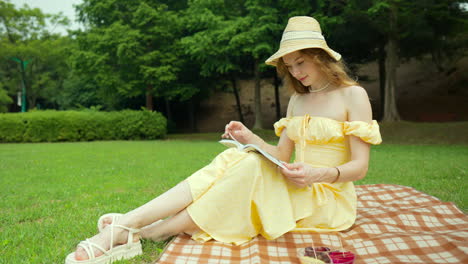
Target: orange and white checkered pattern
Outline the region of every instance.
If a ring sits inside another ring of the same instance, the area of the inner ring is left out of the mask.
[[[454,204],[442,202],[436,198],[405,186],[380,184],[355,186],[358,196],[358,216],[356,222],[350,229],[337,233],[308,233],[290,232],[275,240],[267,240],[260,236],[242,245],[236,246],[215,241],[201,243],[194,241],[188,235],[179,235],[170,242],[156,264],[233,263],[248,264],[259,263],[282,264],[299,263],[296,250],[310,246],[324,246],[334,249],[345,249],[353,252],[356,256],[355,264],[367,263],[371,264],[444,263],[468,263],[468,217],[457,208]]]

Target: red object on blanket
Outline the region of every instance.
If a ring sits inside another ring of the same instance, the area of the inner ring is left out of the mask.
[[[345,251],[333,250],[327,247],[307,247],[304,249],[299,250],[298,255],[300,259],[304,256],[306,257],[313,258],[323,261],[324,263],[341,264],[353,264],[355,257],[353,253],[349,251]],[[301,261],[304,263],[309,263],[306,261]]]
[[[331,252],[330,251],[329,256],[333,264],[353,264],[354,262],[355,257],[353,253],[348,251],[346,252]]]

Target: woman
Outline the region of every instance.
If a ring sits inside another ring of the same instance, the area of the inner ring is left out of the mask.
[[[207,166],[198,171],[170,190],[144,205],[125,214],[110,214],[102,216],[98,221],[100,233],[90,239],[80,243],[76,251],[67,257],[66,263],[106,263],[115,259],[131,257],[142,253],[139,238],[158,240],[183,232],[191,234],[193,239],[204,241],[211,239],[229,243],[241,244],[260,234],[268,239],[274,239],[289,231],[338,231],[347,229],[354,223],[356,216],[356,198],[353,181],[364,178],[368,167],[370,144],[379,144],[381,140],[377,123],[372,120],[369,99],[364,89],[348,77],[340,60],[341,56],[328,47],[322,35],[318,22],[310,17],[294,17],[289,20],[281,41],[280,49],[265,62],[277,67],[286,84],[295,90],[288,105],[287,116],[274,124],[276,134],[281,137],[277,146],[269,145],[239,122],[230,122],[225,128],[224,139],[231,136],[243,143],[256,144],[285,163],[287,169],[281,169],[258,154],[242,152],[232,148],[221,153]],[[296,162],[288,164],[294,148],[296,152]]]

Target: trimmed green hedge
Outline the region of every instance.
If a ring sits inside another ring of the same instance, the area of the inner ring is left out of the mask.
[[[161,113],[148,111],[141,111],[127,110],[116,112],[76,111],[60,111],[49,110],[45,111],[34,111],[26,113],[0,113],[0,142],[42,142],[75,141],[110,140],[131,140],[154,139],[165,137],[167,132],[167,120]]]

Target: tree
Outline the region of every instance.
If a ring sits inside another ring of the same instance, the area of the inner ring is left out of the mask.
[[[177,78],[177,74],[180,70],[180,63],[176,55],[173,51],[176,38],[175,30],[177,17],[175,12],[169,10],[166,5],[154,1],[118,2],[110,0],[101,1],[93,0],[85,0],[77,9],[81,21],[90,27],[86,32],[77,32],[76,36],[79,47],[72,56],[73,69],[80,74],[88,76],[97,84],[104,94],[113,93],[120,97],[131,98],[146,94],[146,100],[145,104],[147,109],[153,110],[153,96],[164,96],[170,86]]]
[[[219,80],[217,87],[224,87],[230,82],[235,98],[240,122],[244,122],[242,111],[241,103],[236,80],[243,72],[243,68],[240,50],[234,48],[230,43],[233,36],[238,33],[240,29],[236,23],[229,18],[235,17],[242,12],[242,7],[238,5],[234,8],[231,6],[227,7],[228,3],[220,1],[214,7],[211,1],[198,1],[191,3],[184,16],[186,19],[186,24],[193,33],[183,38],[181,43],[186,53],[200,65],[200,73],[202,76],[211,77]]]
[[[47,30],[46,25],[47,21],[57,24],[67,25],[69,21],[60,14],[56,15],[43,14],[38,8],[32,9],[26,5],[21,8],[17,9],[10,3],[6,1],[0,1],[0,73],[3,77],[3,85],[10,95],[16,95],[20,83],[24,82],[26,86],[28,106],[35,107],[38,99],[48,103],[53,102],[52,96],[58,93],[67,71],[65,60],[65,56],[63,56],[64,48],[68,43],[65,37],[62,37],[57,34],[52,34]]]
[[[396,72],[400,61],[412,58],[418,58],[425,54],[436,54],[442,57],[449,56],[451,52],[463,49],[463,41],[451,41],[463,35],[467,28],[466,11],[462,11],[460,1],[446,0],[437,1],[433,0],[416,0],[412,1],[394,0],[360,0],[338,1],[320,0],[316,15],[321,23],[326,27],[332,36],[331,43],[335,46],[342,48],[344,54],[354,62],[365,62],[367,58],[379,60],[381,85],[381,96],[383,100],[383,121],[395,121],[400,119],[396,104],[396,89],[397,85]],[[451,43],[451,49],[444,48]],[[348,47],[340,47],[340,43]],[[438,58],[433,61],[442,61]]]
[[[274,6],[273,1],[245,1],[246,14],[236,18],[236,22],[242,30],[231,39],[230,44],[233,48],[241,51],[242,55],[251,59],[252,71],[254,75],[255,87],[254,107],[255,111],[255,121],[253,129],[263,129],[263,119],[261,99],[261,88],[260,84],[261,78],[261,72],[265,71],[266,66],[264,62],[274,51],[275,35],[282,30],[278,18],[279,16],[278,11]]]
[[[213,77],[225,77],[231,80],[232,86],[236,87],[234,80],[241,75],[249,75],[254,77],[255,85],[255,120],[254,129],[263,128],[263,116],[261,106],[261,97],[260,80],[268,69],[264,62],[275,50],[287,17],[282,15],[296,11],[303,7],[308,5],[300,1],[282,1],[282,2],[266,0],[226,1],[206,1],[200,0],[191,2],[189,9],[199,27],[194,35],[185,38],[185,44],[190,48],[188,53],[202,63],[202,74]],[[242,116],[240,105],[236,89],[234,88],[239,115]],[[298,9],[291,8],[292,5]],[[310,10],[310,6],[305,9]]]
[[[6,90],[4,90],[0,82],[0,112],[7,112],[7,106],[13,102],[13,101],[8,95]]]
[[[396,94],[395,90],[397,86],[396,72],[400,59],[418,58],[424,54],[441,54],[444,43],[458,35],[463,33],[462,27],[466,33],[467,26],[466,12],[462,12],[459,1],[447,0],[437,1],[417,0],[413,1],[391,0],[386,1],[374,1],[372,6],[368,11],[371,16],[378,25],[387,42],[385,49],[386,62],[385,85],[385,97],[383,121],[394,121],[401,120],[396,105]],[[387,18],[388,23],[384,23],[384,18]],[[460,47],[454,49],[460,50]]]

